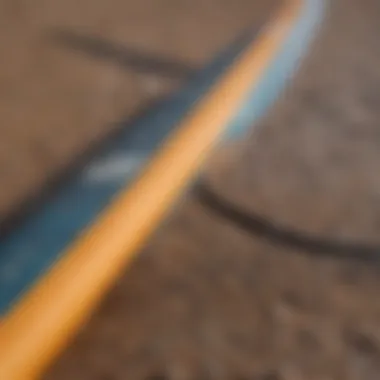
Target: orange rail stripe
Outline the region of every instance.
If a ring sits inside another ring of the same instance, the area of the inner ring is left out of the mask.
[[[99,299],[110,287],[116,278],[125,268],[152,232],[202,163],[225,127],[225,123],[234,113],[254,83],[258,82],[268,63],[282,44],[298,15],[302,5],[302,0],[291,0],[275,15],[274,19],[253,44],[195,108],[191,115],[184,119],[176,133],[170,138],[133,187],[120,194],[95,223],[85,231],[81,237],[75,241],[62,258],[42,280],[20,301],[3,321],[0,330],[0,380],[29,380],[37,378],[65,346],[78,329],[87,319],[98,303]]]

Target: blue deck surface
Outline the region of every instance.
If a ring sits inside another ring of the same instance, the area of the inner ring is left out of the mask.
[[[252,43],[258,32],[256,31],[247,34],[221,55],[194,78],[189,83],[183,90],[160,103],[131,126],[122,131],[111,145],[106,147],[105,151],[88,163],[71,182],[57,193],[36,213],[27,218],[20,227],[0,242],[0,315],[5,314],[9,308],[42,274],[46,272],[75,237],[105,209],[115,195],[132,183],[141,170],[157,151],[162,143],[173,131],[184,116],[229,66],[244,49]],[[300,57],[304,54],[316,27],[322,17],[323,0],[307,0],[302,13],[282,48],[278,53],[259,83],[255,85],[239,111],[226,127],[226,139],[236,138],[249,128],[263,114],[276,98],[296,68]]]

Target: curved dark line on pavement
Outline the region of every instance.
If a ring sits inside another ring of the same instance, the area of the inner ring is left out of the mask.
[[[136,49],[112,42],[99,37],[84,35],[71,31],[58,29],[52,31],[50,38],[55,42],[61,45],[91,56],[95,58],[112,61],[124,67],[128,67],[140,72],[151,73],[168,77],[174,77],[182,79],[190,77],[198,68],[188,63],[159,57],[139,51]]]
[[[266,239],[271,242],[317,255],[329,256],[338,259],[352,259],[367,262],[375,262],[380,261],[380,246],[351,241],[345,241],[330,239],[309,235],[296,230],[289,229],[259,215],[252,212],[247,213],[243,208],[236,205],[214,191],[210,185],[204,180],[197,182],[194,191],[195,197],[206,210],[227,221],[251,235]]]

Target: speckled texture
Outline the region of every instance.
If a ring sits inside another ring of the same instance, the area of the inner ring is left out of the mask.
[[[193,199],[188,199],[117,284],[97,313],[47,376],[46,380],[80,379],[85,380],[148,380],[159,379],[182,380],[209,379],[228,380],[374,380],[380,378],[380,275],[378,266],[311,256],[305,252],[291,250],[248,236],[210,215]],[[375,0],[335,0],[322,34],[291,88],[272,113],[263,121],[250,140],[234,150],[240,154],[226,156],[211,165],[210,174],[217,188],[236,203],[285,225],[324,236],[374,242],[379,242],[379,126],[378,115],[380,108],[380,3]]]
[[[209,216],[193,202],[189,202],[168,228],[138,260],[135,265],[117,285],[95,317],[47,378],[56,380],[73,378],[90,379],[156,379],[156,375],[163,374],[169,379],[319,379],[376,379],[379,370],[380,348],[379,323],[378,270],[347,263],[337,264],[328,260],[320,260],[249,238]]]

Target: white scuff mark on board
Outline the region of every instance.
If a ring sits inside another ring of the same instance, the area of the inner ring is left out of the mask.
[[[85,169],[83,179],[87,182],[104,183],[118,181],[124,181],[134,174],[140,167],[144,159],[144,155],[134,152],[130,152],[128,153],[120,153],[109,156],[92,164]]]

